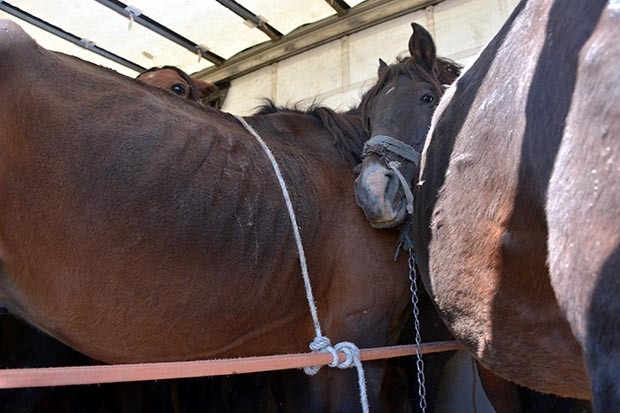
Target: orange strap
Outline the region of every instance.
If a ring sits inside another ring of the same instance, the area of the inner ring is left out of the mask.
[[[327,365],[333,361],[330,353],[301,353],[294,354],[239,358],[176,362],[66,367],[11,369],[0,370],[0,388],[38,387],[122,382],[225,375],[300,368],[311,366]],[[415,345],[402,345],[359,350],[361,361],[382,359],[412,355],[416,353]],[[445,341],[443,342],[423,343],[421,350],[422,354],[456,350],[463,348],[455,341]],[[339,353],[342,362],[345,358],[344,353]]]

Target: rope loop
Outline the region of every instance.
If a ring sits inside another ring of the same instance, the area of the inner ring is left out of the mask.
[[[365,374],[361,360],[359,348],[354,343],[346,341],[340,342],[332,347],[328,337],[324,336],[316,336],[309,346],[313,352],[328,352],[332,355],[333,361],[327,365],[330,367],[336,367],[340,369],[345,369],[353,367],[357,368],[358,378],[358,386],[360,393],[360,401],[363,413],[369,413],[369,407],[366,387]],[[320,370],[321,366],[304,367],[304,372],[309,375],[314,375]],[[345,353],[345,360],[340,362],[338,352]]]
[[[326,348],[331,347],[331,343],[329,338],[325,336],[316,336],[309,346],[312,351],[318,352],[325,351]]]
[[[317,336],[309,346],[313,352],[328,352],[332,355],[333,361],[327,365],[331,367],[336,367],[340,369],[346,369],[355,366],[360,359],[360,350],[353,342],[344,341],[332,346],[328,337],[324,336]],[[339,352],[345,353],[345,360],[341,362],[338,353]],[[311,375],[316,373],[320,367],[309,367],[312,371]]]
[[[329,338],[325,336],[316,336],[310,344],[309,347],[313,352],[329,352],[332,356],[332,362],[328,364],[331,367],[336,367],[339,363],[339,357],[336,349],[332,346]],[[310,366],[304,368],[304,372],[308,375],[314,375],[320,370],[321,366]]]
[[[346,355],[346,359],[343,362],[339,363],[335,366],[329,365],[332,367],[337,367],[341,369],[344,369],[356,366],[358,361],[360,361],[360,351],[358,347],[352,342],[345,341],[335,344],[334,348],[336,352],[342,352]]]

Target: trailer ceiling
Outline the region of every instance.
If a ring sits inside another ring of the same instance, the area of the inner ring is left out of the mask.
[[[134,78],[140,71],[155,66],[174,65],[194,75],[214,81],[224,81],[354,32],[419,9],[436,2],[427,0],[202,0],[132,0],[127,3],[117,0],[0,0],[0,18],[8,18],[16,21],[45,48],[71,54],[94,63],[108,67]]]

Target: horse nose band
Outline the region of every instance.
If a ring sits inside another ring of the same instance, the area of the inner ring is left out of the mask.
[[[389,169],[392,170],[397,177],[402,188],[407,202],[406,207],[408,214],[413,215],[413,195],[410,186],[400,170],[401,162],[389,160],[385,155],[387,151],[395,154],[419,167],[421,155],[411,146],[403,142],[386,135],[375,135],[364,144],[362,159],[372,154],[380,155],[385,161]]]
[[[372,154],[376,154],[384,157],[385,152],[390,152],[399,156],[405,160],[413,163],[417,167],[419,167],[421,156],[422,155],[411,146],[401,141],[386,135],[375,135],[366,142],[363,147],[362,158],[364,158]]]

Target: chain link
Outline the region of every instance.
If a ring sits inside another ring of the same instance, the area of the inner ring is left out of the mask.
[[[413,309],[415,335],[417,376],[418,384],[418,393],[420,400],[419,406],[422,413],[425,413],[427,405],[426,400],[425,378],[424,369],[424,363],[422,358],[419,313],[419,309],[418,304],[419,300],[418,296],[417,273],[415,267],[415,257],[412,249],[408,249],[409,256],[408,257],[409,274],[411,297],[411,301]]]

